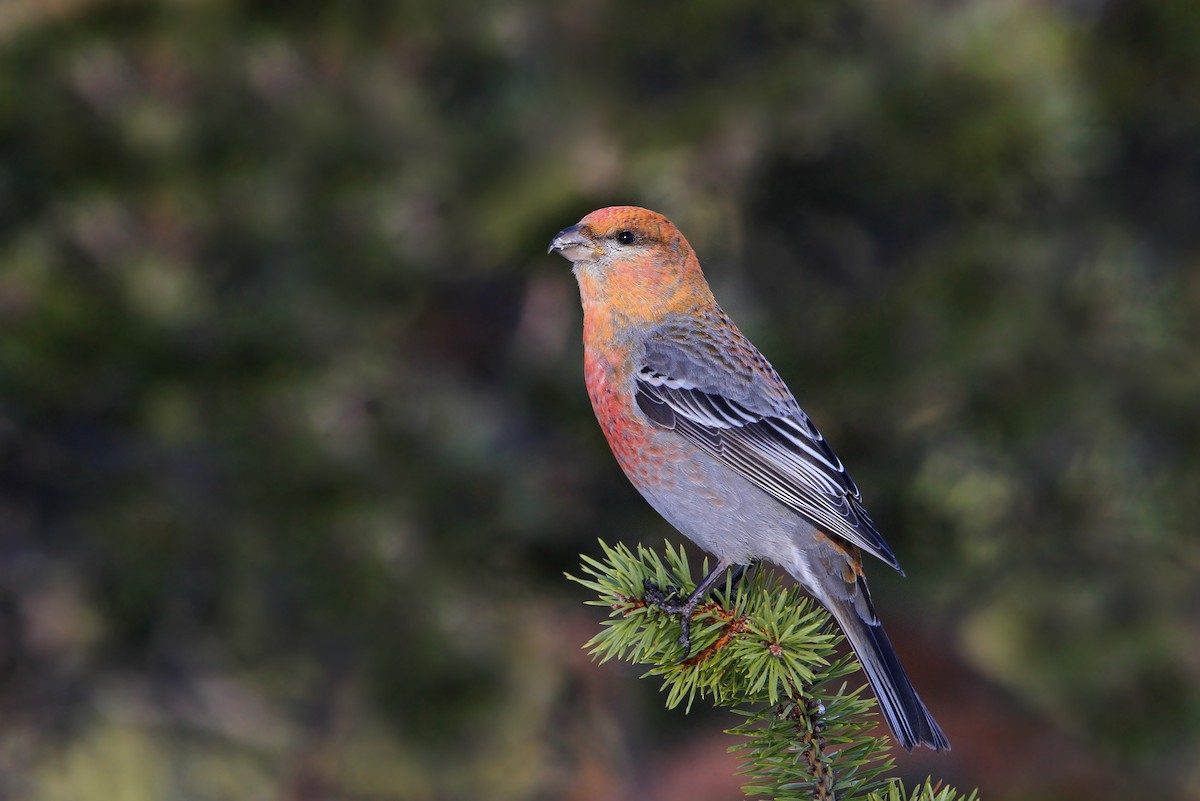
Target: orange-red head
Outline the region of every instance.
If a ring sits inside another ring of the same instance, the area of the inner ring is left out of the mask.
[[[573,263],[573,270],[578,280],[586,315],[615,316],[622,325],[652,323],[667,314],[714,302],[693,251],[681,232],[663,215],[640,207],[616,206],[597,210],[587,215],[577,224],[561,231],[551,242],[550,250],[558,252]]]

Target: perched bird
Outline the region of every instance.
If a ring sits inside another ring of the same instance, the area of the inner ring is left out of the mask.
[[[858,656],[893,733],[905,750],[920,745],[946,751],[950,744],[912,687],[878,618],[862,571],[863,550],[900,571],[898,561],[868,516],[856,484],[770,364],[717,305],[694,252],[680,231],[661,214],[635,206],[598,209],[556,235],[549,248],[572,262],[581,293],[586,386],[598,421],[622,469],[648,502],[679,531],[719,559],[714,569],[687,599],[674,605],[657,596],[659,606],[681,615],[684,646],[688,649],[691,612],[726,570],[761,558],[783,567],[836,618]]]

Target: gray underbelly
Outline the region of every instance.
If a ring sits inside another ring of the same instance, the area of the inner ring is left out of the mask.
[[[639,489],[654,508],[671,524],[700,547],[720,558],[727,558],[743,564],[756,557],[785,566],[794,560],[797,538],[806,532],[809,524],[799,515],[715,459],[699,451],[694,451],[685,457],[671,460],[660,472],[660,477],[654,486]]]

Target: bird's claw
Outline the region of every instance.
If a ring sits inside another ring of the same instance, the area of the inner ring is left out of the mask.
[[[690,654],[690,642],[691,616],[696,604],[679,600],[680,588],[670,585],[661,589],[649,579],[645,579],[643,586],[646,591],[643,600],[670,615],[676,615],[680,617],[681,631],[678,641],[683,647],[684,651],[681,662],[686,660]]]
[[[678,614],[683,607],[679,600],[680,589],[672,585],[668,585],[661,589],[647,578],[643,584],[645,590],[644,601],[657,607],[662,610],[672,614]]]
[[[690,649],[691,645],[690,638],[691,619],[690,612],[685,614],[681,615],[681,633],[677,641],[683,646],[683,653],[679,661],[682,663],[686,661],[690,655]]]

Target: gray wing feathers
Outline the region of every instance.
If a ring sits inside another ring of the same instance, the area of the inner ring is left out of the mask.
[[[690,337],[682,342],[660,333],[649,341],[642,366],[636,378],[636,397],[639,407],[657,426],[673,429],[823,530],[854,544],[899,570],[898,562],[862,506],[860,492],[836,455],[796,403],[765,359],[733,328],[738,337],[729,346],[750,349],[744,354],[761,361],[764,372],[749,370],[728,358],[726,352],[698,347]]]

